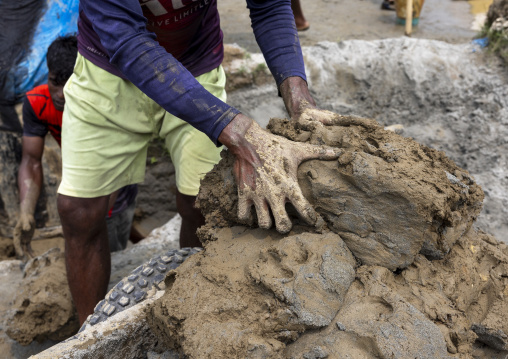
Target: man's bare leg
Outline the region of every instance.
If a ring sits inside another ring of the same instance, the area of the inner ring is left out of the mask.
[[[110,277],[111,267],[111,260],[105,219],[108,207],[109,195],[96,198],[79,198],[59,195],[57,201],[65,242],[65,253],[67,276],[72,297],[78,313],[80,326],[93,311],[96,304],[105,297]]]
[[[303,31],[307,30],[310,26],[309,22],[305,19],[302,8],[300,2],[300,0],[291,0],[291,5],[295,20],[295,23],[298,31]]]
[[[180,234],[180,247],[203,247],[196,234],[197,229],[205,223],[205,220],[199,209],[195,207],[196,196],[192,196],[181,194],[177,189],[176,199],[178,212],[182,218],[182,222]]]

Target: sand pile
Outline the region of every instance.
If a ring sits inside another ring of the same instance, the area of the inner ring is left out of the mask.
[[[376,126],[355,125],[356,119],[337,116],[340,125],[326,127],[303,123],[294,125],[285,120],[272,120],[269,126],[271,131],[295,141],[344,148],[344,154],[336,161],[310,161],[299,166],[298,177],[300,185],[326,224],[318,230],[297,224],[289,235],[241,226],[236,217],[236,189],[231,171],[232,158],[225,151],[222,161],[203,181],[199,202],[207,218],[207,226],[201,230],[206,250],[190,258],[166,279],[166,293],[151,306],[150,325],[160,340],[183,357],[196,358],[346,358],[430,358],[467,357],[479,349],[478,341],[487,344],[490,350],[508,350],[508,248],[488,235],[476,232],[470,227],[481,209],[483,192],[466,171],[459,168],[443,154]]]
[[[67,284],[64,257],[64,253],[58,248],[53,248],[42,255],[34,258],[27,262],[23,274],[23,279],[17,296],[12,306],[12,311],[7,329],[7,335],[22,345],[30,344],[34,340],[41,341],[48,338],[57,341],[65,339],[75,333],[79,327],[79,323],[72,300],[70,290]]]

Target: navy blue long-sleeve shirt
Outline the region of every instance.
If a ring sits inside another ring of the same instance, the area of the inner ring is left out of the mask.
[[[216,0],[80,0],[78,47],[80,53],[96,65],[131,82],[166,110],[208,135],[218,145],[218,138],[223,128],[240,112],[210,94],[194,78],[217,67],[223,61],[223,40]],[[298,76],[306,80],[300,45],[289,0],[246,0],[255,36],[278,86],[289,76]]]

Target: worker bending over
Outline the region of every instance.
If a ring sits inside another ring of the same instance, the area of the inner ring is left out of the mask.
[[[32,239],[35,227],[34,212],[41,191],[43,180],[42,158],[46,135],[49,131],[60,146],[61,142],[62,117],[65,101],[63,93],[63,87],[72,73],[77,55],[77,40],[75,36],[59,37],[50,45],[47,52],[48,78],[48,83],[37,87],[27,93],[23,103],[23,117],[22,158],[18,174],[18,182],[20,201],[20,215],[14,231],[14,242],[16,253],[18,257],[34,256],[30,243]],[[109,242],[109,248],[111,252],[124,249],[130,236],[137,192],[137,185],[128,185],[115,192],[106,218]]]

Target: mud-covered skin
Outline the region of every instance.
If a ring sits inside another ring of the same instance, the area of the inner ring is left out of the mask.
[[[267,229],[271,227],[274,220],[277,231],[281,233],[287,233],[293,228],[285,207],[286,203],[291,203],[299,215],[307,224],[319,227],[322,222],[313,208],[303,196],[296,179],[296,174],[298,167],[302,162],[312,159],[330,160],[338,158],[343,152],[338,149],[326,148],[322,146],[308,145],[304,146],[298,145],[263,130],[255,121],[240,113],[225,127],[218,139],[234,156],[233,174],[238,188],[238,217],[240,221],[249,225],[253,223],[253,218],[250,207],[254,206],[257,214],[257,224],[262,228]],[[311,95],[306,81],[297,75],[285,79],[280,85],[279,90],[290,118],[294,121],[298,121],[303,117],[306,124],[310,127],[310,122],[315,121],[323,125],[333,123],[334,114],[328,111],[324,111],[316,108],[316,103]]]
[[[35,222],[34,215],[37,203],[43,184],[42,156],[44,151],[44,138],[36,136],[23,136],[22,141],[22,158],[18,173],[19,200],[20,202],[20,213],[19,218],[13,233],[16,253],[19,258],[26,259],[26,257],[33,258],[34,256],[30,243],[32,239],[35,227]]]
[[[240,113],[225,129],[219,138],[234,156],[233,172],[238,188],[238,218],[242,223],[252,224],[251,206],[255,207],[257,215],[257,223],[262,228],[267,229],[272,226],[272,214],[274,219],[276,228],[280,233],[288,233],[292,227],[292,223],[286,211],[285,204],[290,202],[294,207],[300,216],[308,225],[317,225],[319,217],[303,195],[297,182],[296,173],[299,165],[306,160],[314,159],[329,160],[338,158],[343,152],[339,149],[334,149],[321,146],[296,144],[280,136],[276,136],[264,130],[255,122]]]
[[[293,205],[300,216],[308,225],[315,225],[318,219],[318,215],[310,204],[304,197],[298,184],[296,175],[298,167],[301,162],[311,159],[336,159],[343,151],[317,146],[296,144],[280,136],[274,136],[261,129],[257,123],[253,123],[246,135],[246,140],[255,146],[263,165],[257,168],[257,176],[255,188],[245,187],[239,189],[238,195],[239,199],[238,214],[240,220],[252,223],[251,206],[255,206],[258,217],[258,223],[261,228],[267,229],[272,226],[272,220],[270,216],[269,207],[274,218],[277,230],[281,233],[287,233],[291,229],[292,224],[285,210],[285,204],[289,202]]]
[[[141,302],[151,296],[155,290],[162,290],[165,288],[164,281],[167,273],[176,268],[191,255],[200,252],[203,248],[196,247],[194,248],[184,248],[177,250],[171,250],[162,255],[155,256],[147,262],[133,270],[131,274],[122,280],[112,289],[107,294],[105,298],[97,304],[92,315],[90,315],[82,326],[80,332],[84,330],[87,326],[92,326],[107,319],[116,314]]]
[[[31,247],[31,242],[35,229],[35,220],[33,215],[25,212],[21,212],[19,219],[13,232],[13,241],[15,250],[18,258],[26,258],[27,256],[32,259],[35,255]]]
[[[265,144],[258,143],[255,148],[257,153],[257,148],[264,145],[268,151],[263,157],[271,160],[266,169],[260,168],[264,175],[268,173],[276,173],[274,181],[265,185],[261,183],[255,182],[263,188],[260,192],[270,193],[269,189],[276,193],[282,203],[284,211],[273,213],[275,219],[279,218],[279,224],[277,228],[282,234],[290,230],[292,225],[289,216],[294,219],[301,218],[309,225],[318,225],[320,217],[306,199],[301,196],[301,191],[297,182],[293,182],[287,187],[296,194],[298,200],[296,209],[299,216],[295,217],[292,209],[288,208],[289,214],[285,211],[286,197],[281,195],[276,178],[282,176],[293,176],[292,171],[297,170],[299,165],[306,160],[318,158],[329,160],[334,159],[343,154],[343,150],[322,146],[301,146],[301,142],[309,140],[311,132],[317,129],[331,125],[346,126],[354,125],[372,129],[381,128],[374,120],[336,114],[332,112],[315,108],[314,101],[310,102],[304,100],[285,105],[294,109],[290,113],[297,120],[275,119],[268,126],[268,132],[262,130],[256,123],[249,128],[249,133],[245,130],[235,130],[246,135],[249,141],[254,141],[258,138],[265,139]],[[218,227],[225,227],[239,223],[252,226],[257,222],[261,228],[269,228],[271,220],[265,201],[254,200],[255,195],[251,189],[244,190],[240,183],[238,193],[231,192],[231,183],[235,184],[243,174],[238,173],[238,161],[231,155],[231,151],[223,151],[221,163],[216,171],[210,171],[206,176],[206,181],[215,185],[201,187],[197,200],[197,204],[207,215],[207,226]],[[287,96],[298,94],[303,92],[300,88],[293,86],[289,80],[281,84],[281,92]],[[209,239],[207,230],[203,228],[197,232],[201,233],[202,239]],[[276,152],[275,145],[281,151],[282,146],[287,147],[281,152]],[[251,207],[254,203],[257,210],[252,214]],[[321,141],[312,145],[325,144]],[[284,152],[285,159],[279,155]],[[279,136],[272,136],[273,132]],[[267,138],[272,139],[270,144]],[[220,197],[220,203],[216,199]],[[225,169],[220,172],[219,168]]]
[[[329,126],[360,126],[368,130],[375,130],[382,127],[374,120],[372,119],[348,115],[348,116],[341,115],[330,111],[313,108],[307,108],[302,112],[301,116],[299,116],[295,127],[310,131],[314,130],[318,127]]]

